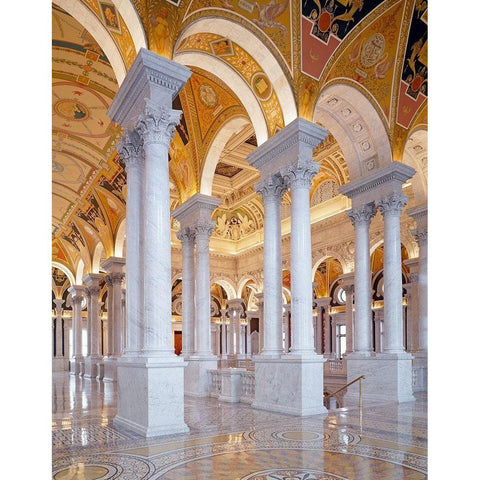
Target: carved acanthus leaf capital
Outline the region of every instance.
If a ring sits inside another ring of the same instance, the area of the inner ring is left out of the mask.
[[[422,246],[427,245],[428,241],[428,235],[427,228],[418,228],[416,229],[412,229],[411,232],[416,242],[417,242],[418,246]]]
[[[353,208],[345,212],[348,217],[354,226],[354,227],[360,224],[365,224],[369,225],[372,219],[376,212],[375,206],[372,202],[366,204],[359,208]]]
[[[206,241],[207,245],[210,237],[214,230],[216,223],[212,221],[201,221],[196,224],[193,228],[193,232],[195,236],[195,240],[198,244]]]
[[[125,164],[125,168],[128,174],[130,168],[141,166],[144,162],[144,155],[142,138],[139,135],[137,131],[125,130],[124,134],[117,144],[117,150],[121,158]]]
[[[182,245],[186,244],[193,243],[195,238],[195,233],[189,228],[191,227],[184,227],[176,233],[176,237],[182,242]]]
[[[145,145],[152,143],[160,143],[169,147],[174,134],[176,125],[179,123],[182,111],[178,110],[174,110],[165,106],[155,106],[148,102],[145,108],[138,118],[136,130],[142,139]]]
[[[255,185],[256,192],[262,195],[262,199],[264,203],[271,201],[280,202],[284,192],[286,191],[287,187],[284,182],[282,177],[277,174],[275,175],[270,175],[256,184]]]
[[[297,188],[295,187],[303,188],[307,187],[310,188],[313,177],[319,172],[319,164],[309,159],[301,159],[297,162],[295,162],[281,169],[281,173],[283,180],[287,187],[292,188]]]
[[[376,200],[375,204],[382,215],[399,216],[401,215],[402,210],[408,201],[408,197],[399,193],[395,192],[391,194],[385,196],[380,200]]]
[[[107,285],[109,288],[115,285],[120,285],[125,275],[123,272],[113,272],[108,274],[105,278]]]

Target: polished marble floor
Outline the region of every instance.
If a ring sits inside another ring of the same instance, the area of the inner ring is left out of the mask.
[[[191,432],[186,434],[162,437],[146,440],[131,432],[113,428],[112,421],[116,411],[116,384],[81,378],[59,373],[53,375],[53,433],[52,438],[53,479],[58,480],[97,480],[118,479],[133,480],[176,479],[263,480],[351,480],[404,479],[419,480],[427,478],[427,399],[425,394],[416,394],[417,402],[364,406],[361,412],[356,408],[330,411],[328,416],[313,416],[301,418],[252,409],[249,405],[221,403],[214,399],[185,398],[185,417]]]

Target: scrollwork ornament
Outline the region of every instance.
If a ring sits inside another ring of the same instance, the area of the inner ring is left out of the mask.
[[[194,232],[188,227],[185,227],[177,232],[176,235],[177,239],[181,240],[182,245],[190,243],[193,243],[195,236]]]
[[[143,112],[139,115],[136,128],[137,132],[143,140],[145,146],[154,143],[159,143],[169,147],[174,135],[176,125],[179,123],[182,111],[178,110],[174,110],[165,106],[154,106],[148,103]]]
[[[286,186],[290,188],[310,188],[313,177],[319,172],[319,165],[311,160],[301,161],[289,165],[281,169],[281,175]]]
[[[144,159],[143,143],[141,138],[135,130],[126,130],[123,136],[117,144],[117,150],[121,158],[125,164],[125,169],[128,173],[130,169],[143,165]]]
[[[208,247],[209,239],[214,230],[215,226],[215,222],[211,221],[203,221],[205,222],[200,222],[196,224],[193,228],[196,243],[201,246],[205,246],[205,242]]]
[[[353,208],[345,212],[347,216],[352,223],[354,227],[361,224],[365,224],[369,225],[372,219],[376,212],[375,204],[371,203],[367,203],[360,208]]]
[[[404,195],[395,192],[394,194],[384,196],[381,200],[376,200],[375,204],[380,212],[383,216],[387,215],[400,217],[402,210],[408,201],[408,197]]]
[[[256,192],[262,196],[263,203],[272,202],[280,202],[285,191],[286,191],[287,187],[281,176],[277,175],[269,175],[268,177],[255,184],[255,188]]]

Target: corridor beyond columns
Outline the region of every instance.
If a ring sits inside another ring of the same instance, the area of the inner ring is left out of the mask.
[[[131,480],[189,480],[214,479],[218,480],[286,478],[316,480],[354,479],[359,480],[427,479],[427,394],[416,394],[417,402],[399,405],[385,403],[364,407],[361,416],[357,408],[330,411],[328,416],[312,416],[301,419],[286,415],[252,409],[246,405],[221,403],[214,399],[185,397],[185,418],[190,433],[145,439],[127,429],[113,428],[112,420],[116,413],[116,383],[104,383],[97,380],[56,373],[53,377],[53,480],[64,480],[77,478],[100,479],[127,478]]]

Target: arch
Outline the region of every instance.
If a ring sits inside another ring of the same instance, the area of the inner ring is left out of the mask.
[[[328,253],[323,253],[321,257],[317,260],[313,262],[312,275],[312,282],[314,282],[315,274],[317,270],[321,263],[325,261],[329,258],[333,258],[339,262],[342,268],[343,274],[350,273],[347,266],[348,262],[340,255],[337,252],[333,253],[326,252]]]
[[[94,250],[92,261],[92,273],[99,273],[100,265],[100,263],[102,259],[102,252],[105,256],[105,249],[102,243],[102,242],[99,241],[96,246]]]
[[[117,230],[115,238],[114,247],[114,255],[117,257],[124,257],[124,250],[126,231],[126,217],[119,224]]]
[[[182,40],[187,37],[197,33],[211,33],[220,35],[228,38],[250,54],[261,67],[269,79],[277,96],[282,112],[285,126],[297,118],[297,107],[294,94],[289,81],[277,60],[265,43],[249,30],[238,23],[224,18],[217,18],[213,19],[208,17],[201,18],[189,24],[178,37],[176,45],[179,45]],[[257,135],[259,145],[264,142]]]
[[[243,289],[248,282],[250,281],[254,282],[257,292],[255,293],[258,293],[258,289],[257,280],[251,275],[247,274],[242,276],[237,285],[238,285],[236,294],[237,298],[241,298],[241,294]]]
[[[256,134],[257,142],[259,145],[268,139],[268,127],[260,104],[250,87],[238,73],[232,68],[219,59],[208,54],[196,52],[182,52],[173,55],[173,60],[183,65],[197,67],[211,72],[215,72],[216,76],[222,79],[237,96],[244,107],[248,114]]]
[[[66,275],[71,285],[75,285],[75,278],[72,272],[68,267],[61,263],[56,261],[52,261],[52,266],[59,269],[60,270]]]
[[[83,259],[80,258],[77,264],[76,270],[75,285],[82,285],[85,267]]]
[[[340,83],[336,83],[328,86],[321,92],[315,106],[313,117],[313,121],[318,122],[325,126],[335,138],[340,146],[345,158],[348,168],[350,181],[356,180],[369,174],[374,170],[387,166],[392,162],[392,155],[390,143],[383,121],[369,99],[359,90],[352,86]]]
[[[106,55],[113,69],[119,87],[126,76],[126,67],[121,53],[117,47],[113,39],[108,31],[97,16],[83,3],[77,0],[54,0],[54,3],[67,12],[81,24],[94,38]]]
[[[137,11],[130,0],[113,0],[113,3],[124,21],[133,40],[136,52],[138,52],[142,47],[148,49],[148,44],[145,32]]]
[[[211,285],[215,283],[223,287],[227,294],[227,299],[230,300],[236,298],[236,292],[231,281],[230,280],[223,277],[216,277],[214,276],[211,281]]]
[[[234,134],[246,126],[250,122],[244,117],[235,117],[230,119],[223,125],[217,133],[208,150],[202,172],[200,183],[200,194],[211,195],[212,193],[213,180],[216,167],[221,154],[226,144],[232,136]]]
[[[427,185],[428,148],[428,136],[426,127],[422,126],[411,131],[408,136],[405,145],[402,158],[403,162],[415,169],[416,172],[411,180],[415,205],[419,205],[426,204],[428,192]]]

